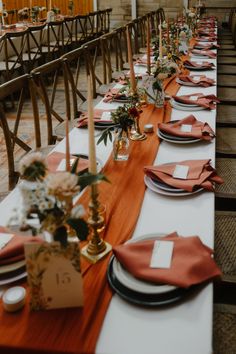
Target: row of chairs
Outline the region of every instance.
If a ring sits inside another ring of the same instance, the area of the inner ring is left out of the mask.
[[[235,179],[236,171],[236,9],[232,8],[229,18],[228,28],[224,28],[220,29],[218,35],[220,47],[218,51],[218,59],[217,94],[222,103],[218,105],[217,112],[216,149],[216,167],[219,174],[224,180],[224,184],[216,187],[216,192],[215,233],[215,258],[223,273],[222,282],[215,284],[214,301],[214,353],[221,354],[235,353],[236,343],[236,268],[236,185]]]
[[[31,72],[0,85],[0,94],[1,108],[0,112],[1,124],[5,139],[9,171],[9,189],[14,188],[19,176],[15,162],[21,155],[33,150],[32,141],[40,151],[45,142],[49,148],[65,136],[65,119],[69,116],[71,129],[76,124],[76,120],[82,111],[86,111],[87,81],[87,74],[91,75],[94,105],[101,95],[114,85],[116,80],[124,76],[129,68],[127,63],[128,57],[126,34],[127,28],[132,41],[132,50],[137,57],[142,47],[146,45],[146,35],[147,21],[151,22],[153,31],[158,31],[158,26],[160,19],[164,20],[164,11],[159,9],[130,22],[126,26],[122,26],[71,51],[30,71]],[[33,137],[28,141],[20,125],[27,119],[27,114],[31,116]]]
[[[4,82],[14,77],[31,71],[36,66],[54,59],[69,51],[110,31],[110,14],[113,9],[109,9],[93,12],[87,15],[78,15],[74,17],[64,17],[52,22],[46,23],[41,23],[24,25],[16,30],[12,30],[4,31],[0,39],[0,68],[1,82]]]

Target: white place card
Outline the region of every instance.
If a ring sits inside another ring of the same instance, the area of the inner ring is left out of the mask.
[[[101,118],[101,120],[108,121],[112,120],[111,119],[111,112],[103,112]]]
[[[154,243],[153,251],[152,253],[150,265],[151,268],[162,268],[169,269],[171,266],[173,250],[174,246],[174,242],[172,241],[156,240]]]
[[[57,171],[65,171],[66,169],[66,159],[62,159],[57,168]],[[76,159],[75,158],[71,158],[70,161],[70,166],[71,168],[74,163]]]
[[[173,178],[182,179],[187,179],[188,174],[189,170],[189,166],[183,165],[176,165],[175,169],[172,176]]]
[[[202,65],[202,63],[203,62],[199,61],[194,62],[199,65]]]
[[[191,133],[192,129],[192,125],[190,124],[182,124],[180,128],[180,129],[182,132],[186,132]]]
[[[0,249],[4,248],[10,241],[13,238],[14,234],[4,233],[0,233]]]
[[[197,101],[198,100],[198,96],[190,96],[189,99],[193,101]]]

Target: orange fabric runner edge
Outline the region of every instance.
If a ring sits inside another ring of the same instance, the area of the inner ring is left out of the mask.
[[[22,312],[10,314],[3,311],[2,304],[0,310],[0,349],[9,353],[71,353],[90,354],[95,352],[96,344],[108,306],[112,297],[112,293],[107,282],[106,275],[107,267],[110,256],[94,265],[89,264],[86,260],[82,259],[82,267],[84,286],[84,296],[85,302],[83,308],[78,308],[29,312],[29,298]],[[114,245],[121,244],[131,237],[137,222],[145,193],[143,166],[152,164],[156,156],[160,142],[156,134],[157,123],[170,121],[171,109],[169,102],[163,108],[157,109],[152,104],[143,109],[140,120],[141,130],[145,124],[150,123],[154,124],[155,132],[147,135],[147,140],[138,142],[131,142],[131,153],[128,162],[116,162],[111,156],[105,166],[103,172],[111,182],[99,184],[99,202],[106,205],[106,232],[104,239]],[[80,201],[85,207],[88,200],[88,192],[81,197]],[[175,80],[171,80],[165,83],[169,86],[175,85],[175,94],[179,88],[175,84]]]

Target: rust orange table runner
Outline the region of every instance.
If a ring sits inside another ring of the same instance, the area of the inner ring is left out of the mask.
[[[109,256],[93,266],[82,259],[82,265],[85,303],[83,308],[64,309],[39,312],[30,312],[28,301],[22,312],[11,314],[4,312],[1,304],[0,311],[0,352],[15,353],[81,353],[85,354],[94,353],[97,341],[108,306],[112,297],[112,293],[107,283],[106,274]],[[152,164],[155,158],[160,143],[156,133],[148,135],[147,140],[139,142],[131,142],[131,153],[128,162],[115,162],[111,156],[104,168],[104,173],[112,183],[100,184],[100,202],[106,205],[106,215],[107,221],[105,239],[113,245],[117,245],[126,241],[131,237],[137,222],[142,204],[145,191],[145,185],[143,181],[143,166]],[[170,121],[171,108],[168,102],[163,109],[157,109],[152,104],[144,108],[140,120],[141,129],[146,123],[152,123],[156,129],[158,123]],[[176,93],[178,88],[174,80],[167,80],[165,87],[175,88],[172,93]],[[79,201],[86,206],[88,199],[88,192]]]

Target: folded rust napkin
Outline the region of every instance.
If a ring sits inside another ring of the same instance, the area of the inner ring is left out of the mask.
[[[220,102],[215,95],[204,95],[201,93],[194,93],[196,94],[177,96],[172,96],[176,102],[178,102],[186,104],[195,104],[199,106],[203,107],[206,109],[215,109],[216,107],[216,103],[220,103]]]
[[[27,242],[43,242],[43,241],[40,237],[26,236],[14,234],[13,238],[6,244],[4,248],[0,249],[0,265],[9,264],[19,261],[24,259],[24,244]],[[11,232],[7,229],[3,227],[0,227],[0,232],[3,233],[13,233]]]
[[[111,102],[115,99],[119,99],[123,100],[121,99],[127,100],[127,96],[123,93],[120,92],[120,89],[113,88],[111,89],[106,93],[104,98],[103,101],[104,102],[106,103]]]
[[[62,160],[66,158],[66,156],[64,153],[58,152],[54,152],[47,156],[46,161],[50,172],[56,172],[58,167]],[[84,171],[88,169],[89,165],[88,159],[85,159],[81,157],[79,158],[79,162],[77,166],[77,172],[79,172]],[[73,155],[71,155],[71,159],[75,159],[78,157],[73,157]]]
[[[213,139],[215,135],[212,129],[208,124],[197,120],[193,115],[190,115],[174,123],[161,123],[157,126],[161,132],[164,132],[174,136],[182,137],[195,138],[209,141]],[[191,125],[191,132],[186,132],[182,130],[183,125]]]
[[[216,66],[212,63],[204,61],[199,64],[199,63],[193,61],[187,60],[184,61],[184,65],[185,65],[195,68],[212,69],[216,68],[214,67]]]
[[[137,58],[135,64],[140,64],[147,65],[147,59],[141,58]],[[151,58],[150,63],[153,64],[156,62]]]
[[[222,184],[223,182],[222,178],[217,175],[216,171],[210,164],[210,159],[206,160],[188,160],[179,162],[171,163],[155,166],[148,166],[144,167],[145,174],[153,179],[156,179],[165,183],[171,186],[179,189],[183,189],[189,192],[192,192],[197,189],[202,188],[210,191],[214,191],[214,183]],[[176,168],[176,165],[184,166],[188,166],[189,168],[187,176],[187,179],[181,179],[173,177],[173,174]]]
[[[214,58],[212,59],[216,58],[216,53],[215,53],[210,50],[204,50],[194,49],[190,52],[193,54],[207,56],[209,58]]]
[[[199,35],[204,35],[213,37],[214,35],[215,37],[215,30],[209,29],[199,28],[197,32],[198,32]]]
[[[215,80],[208,78],[204,75],[179,75],[179,79],[184,82],[189,83],[193,83],[197,88],[197,86],[202,87],[207,87],[211,86],[215,84]]]
[[[88,124],[88,114],[89,113],[85,112],[80,115],[80,116],[77,120],[77,127],[79,128],[86,127]],[[112,122],[112,120],[102,120],[101,118],[103,113],[106,112],[111,112],[112,110],[107,111],[99,109],[95,109],[94,112],[94,122]]]
[[[123,245],[116,246],[113,250],[116,257],[123,267],[136,278],[154,283],[168,284],[184,288],[188,288],[192,285],[198,284],[212,280],[217,277],[221,276],[221,272],[212,257],[213,253],[213,250],[203,244],[198,236],[182,237],[175,232],[174,232],[164,237],[157,237],[154,239],[131,243],[127,243]],[[150,268],[150,264],[154,243],[157,240],[174,241],[174,246],[171,265],[170,269],[154,268]]]

